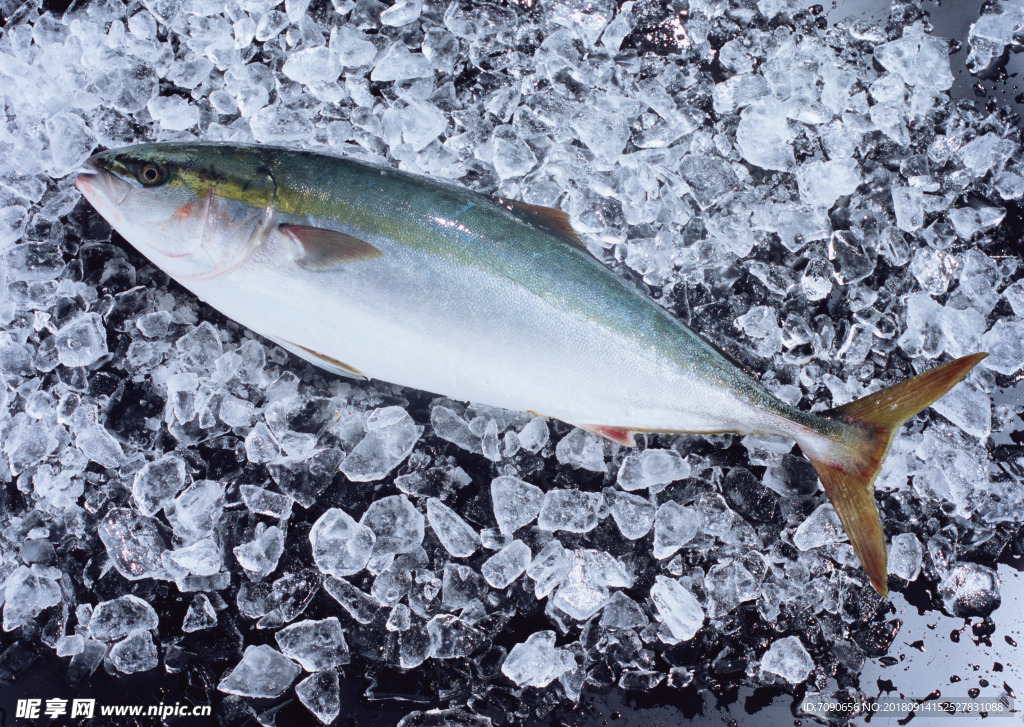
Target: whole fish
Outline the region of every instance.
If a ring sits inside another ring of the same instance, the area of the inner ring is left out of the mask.
[[[637,432],[758,434],[791,437],[811,460],[874,588],[887,596],[886,548],[872,487],[897,427],[958,383],[986,354],[967,355],[849,404],[818,414],[801,412],[777,399],[707,341],[610,271],[585,248],[561,211],[488,196],[447,183],[355,160],[265,146],[165,143],[115,149],[92,157],[76,181],[77,188],[125,239],[182,285],[221,312],[314,364],[352,378],[372,377],[454,398],[552,417],[629,446]]]

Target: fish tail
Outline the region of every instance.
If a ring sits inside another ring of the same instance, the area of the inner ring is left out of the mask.
[[[823,418],[827,420],[816,438],[801,443],[801,447],[812,463],[862,565],[873,587],[884,597],[888,597],[886,544],[874,496],[873,484],[891,445],[895,433],[904,422],[942,396],[967,375],[988,354],[978,353],[962,357],[870,395],[825,412]]]

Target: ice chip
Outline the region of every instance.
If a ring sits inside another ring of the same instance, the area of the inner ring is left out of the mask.
[[[534,556],[527,570],[528,577],[535,581],[535,594],[538,599],[546,597],[558,586],[563,582],[573,566],[574,561],[572,553],[564,548],[558,540],[552,540]]]
[[[86,313],[68,323],[54,334],[57,357],[61,364],[70,367],[90,366],[108,353],[106,331],[99,315],[95,313]]]
[[[676,580],[659,575],[655,580],[655,584],[651,589],[651,597],[660,618],[668,628],[674,638],[683,641],[691,640],[704,623],[704,612],[690,591]]]
[[[97,142],[96,135],[78,115],[66,111],[62,111],[48,117],[45,122],[46,133],[50,144],[50,174],[54,177],[61,177],[78,170],[89,156]]]
[[[338,618],[330,617],[322,620],[305,620],[294,623],[282,629],[275,634],[275,639],[282,653],[298,662],[305,670],[313,672],[327,670],[348,663],[350,656]]]
[[[901,533],[894,536],[888,549],[888,570],[895,575],[908,581],[912,581],[916,579],[921,571],[923,555],[923,547],[914,533]]]
[[[158,654],[151,634],[147,629],[131,632],[126,638],[112,646],[108,654],[109,661],[118,671],[129,674],[147,671],[158,666]]]
[[[689,507],[685,507],[674,501],[667,501],[658,508],[654,522],[654,556],[659,559],[668,558],[696,536],[698,528],[698,517],[695,511]]]
[[[840,197],[853,194],[860,184],[861,179],[857,162],[852,159],[839,159],[841,160],[824,161],[816,160],[804,163],[797,169],[796,174],[801,199],[804,203],[830,209]]]
[[[273,105],[262,108],[254,113],[249,119],[249,123],[252,134],[256,141],[268,143],[293,142],[308,138],[313,132],[312,122],[303,114],[297,113],[293,110],[279,105]]]
[[[357,622],[364,625],[372,622],[379,609],[379,605],[373,597],[357,588],[345,580],[332,577],[325,581],[324,588],[349,614]]]
[[[193,599],[185,615],[182,626],[182,630],[187,633],[208,629],[216,625],[218,620],[216,612],[205,594],[198,594]]]
[[[301,670],[298,665],[270,646],[269,645],[247,646],[241,660],[218,684],[218,690],[230,694],[258,698],[274,698],[280,696],[292,683]]]
[[[539,488],[513,476],[504,475],[494,479],[491,484],[491,495],[494,514],[501,533],[510,535],[520,528],[530,523],[539,515],[545,495]]]
[[[370,78],[375,82],[382,82],[399,81],[430,76],[433,72],[431,65],[423,55],[411,53],[401,41],[392,43],[374,65]]]
[[[446,659],[455,659],[467,656],[483,641],[484,636],[480,631],[461,619],[449,614],[437,614],[428,621],[426,627],[429,638],[429,655],[435,658]]]
[[[111,600],[99,602],[94,608],[88,626],[89,636],[94,639],[107,642],[120,640],[133,631],[157,629],[158,623],[157,613],[149,603],[133,595],[129,594]]]
[[[166,576],[160,559],[167,546],[156,520],[145,517],[132,510],[121,508],[112,508],[99,524],[99,536],[115,567],[121,575],[130,580],[137,580],[145,578],[162,578]]]
[[[524,641],[512,647],[501,667],[501,671],[518,686],[532,686],[540,688],[545,687],[567,671],[576,667],[576,660],[569,651],[555,647],[555,631],[541,631],[533,634]]]
[[[336,720],[341,710],[340,684],[338,672],[334,670],[325,670],[313,674],[296,684],[295,690],[300,702],[324,725],[329,725]]]
[[[4,591],[3,631],[12,631],[27,623],[42,611],[61,602],[62,598],[61,590],[55,578],[48,573],[37,568],[30,568],[21,564],[7,579]]]
[[[604,472],[606,468],[602,443],[598,440],[596,436],[581,429],[575,429],[559,441],[556,447],[556,456],[559,462],[578,468],[598,472]]]
[[[497,589],[504,589],[525,572],[531,561],[531,554],[529,546],[518,540],[514,540],[482,564],[481,573],[490,586]]]
[[[521,449],[533,453],[539,452],[548,441],[550,436],[547,424],[543,418],[539,417],[534,417],[528,422],[518,434],[518,437]]]
[[[819,505],[796,529],[793,536],[793,542],[801,550],[807,550],[846,541],[848,539],[837,514],[830,503]]]
[[[743,157],[752,164],[767,170],[790,171],[796,166],[792,143],[795,133],[790,127],[786,107],[774,99],[754,103],[743,109],[736,132],[736,140]]]
[[[552,531],[564,530],[579,533],[588,532],[596,526],[598,521],[598,513],[603,503],[603,497],[600,493],[571,490],[552,489],[545,494],[538,520],[538,526],[542,529]]]
[[[375,500],[367,509],[358,523],[372,530],[376,537],[372,553],[374,557],[405,553],[411,551],[422,543],[424,534],[424,517],[412,504],[405,495],[394,495]]]
[[[988,566],[968,562],[956,564],[949,572],[944,575],[939,585],[939,593],[946,611],[953,616],[963,618],[976,617],[987,618],[1001,603],[1000,586],[1001,582],[996,572]]]
[[[154,120],[158,122],[162,128],[171,131],[182,131],[197,125],[200,120],[200,112],[199,108],[189,103],[187,99],[177,96],[159,96],[151,99],[147,104],[147,108]]]
[[[283,530],[276,525],[264,528],[261,523],[258,527],[253,539],[232,548],[238,562],[252,580],[258,580],[268,575],[275,569],[284,550],[285,535]]]
[[[322,572],[337,577],[353,575],[364,568],[373,550],[376,538],[371,529],[358,523],[345,512],[336,508],[330,508],[314,524],[309,534],[314,560]]]
[[[688,477],[690,473],[690,465],[674,450],[647,449],[640,452],[631,452],[623,461],[618,473],[618,484],[625,490],[631,491],[646,488],[657,488]]]
[[[252,464],[261,464],[273,461],[281,456],[282,452],[279,442],[270,429],[264,422],[260,422],[246,435],[244,445],[247,458]]]
[[[643,537],[650,531],[655,519],[656,507],[650,500],[636,495],[606,490],[606,497],[609,497],[608,492],[613,492],[611,498],[610,512],[624,538],[631,540],[636,540]]]
[[[382,25],[394,27],[399,27],[407,25],[417,20],[422,10],[422,0],[399,0],[389,7],[380,14],[380,20]]]
[[[762,658],[760,668],[761,675],[770,674],[778,676],[792,684],[803,683],[814,668],[814,663],[798,637],[794,636],[787,636],[772,643]]]
[[[384,477],[408,457],[420,436],[421,428],[417,427],[406,410],[400,407],[395,406],[374,410],[367,421],[367,433],[342,463],[340,469],[350,480],[362,482],[379,480]]]
[[[479,535],[453,510],[436,498],[427,498],[427,518],[433,531],[447,551],[454,557],[467,557],[475,552],[479,545]]]
[[[341,72],[341,64],[335,51],[322,45],[300,50],[289,53],[282,69],[282,73],[296,82],[307,85],[337,81]]]
[[[1024,321],[999,319],[992,326],[982,337],[981,348],[989,354],[981,363],[985,367],[1006,375],[1014,374],[1024,366]]]
[[[476,453],[482,453],[480,437],[471,431],[468,422],[451,409],[442,405],[434,406],[431,412],[431,424],[437,436],[451,442],[468,451]]]
[[[191,574],[203,576],[213,575],[221,571],[223,565],[220,546],[211,538],[206,538],[189,545],[167,552],[166,556],[176,566]],[[172,570],[171,566],[167,567]]]
[[[135,475],[132,486],[133,499],[141,512],[148,517],[152,517],[163,508],[166,502],[175,497],[185,485],[186,469],[184,461],[175,455],[165,455],[159,459],[144,465]]]

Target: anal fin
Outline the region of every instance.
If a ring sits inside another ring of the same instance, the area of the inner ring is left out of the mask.
[[[367,376],[356,369],[338,360],[309,348],[285,340],[277,337],[269,337],[277,344],[299,357],[315,365],[338,375],[360,380],[367,380]]]
[[[574,425],[579,428],[607,439],[622,446],[630,447],[635,446],[635,442],[634,437],[636,432],[624,428],[601,425]]]

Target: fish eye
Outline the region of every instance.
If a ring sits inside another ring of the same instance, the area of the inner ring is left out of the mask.
[[[165,181],[167,176],[166,171],[162,166],[151,162],[141,165],[136,172],[136,176],[139,182],[145,186],[150,187],[158,185]]]

